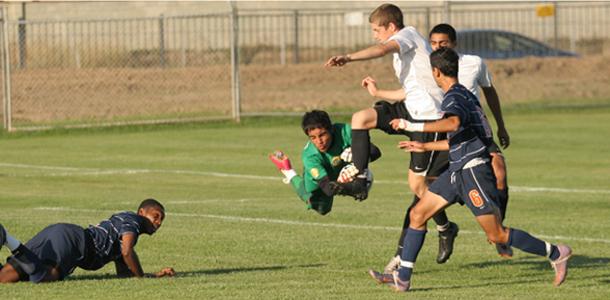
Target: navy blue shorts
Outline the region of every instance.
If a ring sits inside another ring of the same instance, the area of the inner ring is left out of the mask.
[[[377,123],[376,128],[381,130],[390,135],[406,135],[413,141],[426,142],[430,142],[447,139],[446,133],[409,132],[403,131],[396,131],[388,124],[391,120],[399,118],[405,119],[410,121],[423,122],[431,122],[429,121],[420,121],[413,119],[407,110],[403,101],[399,101],[392,103],[385,101],[379,101],[375,103],[374,108],[377,114]],[[446,170],[449,164],[448,159],[448,151],[431,151],[427,152],[410,152],[410,164],[409,169],[418,174],[430,177],[436,177]]]
[[[32,282],[39,282],[46,276],[49,267],[58,269],[60,275],[59,280],[63,280],[67,276],[71,274],[78,265],[84,261],[87,254],[87,240],[84,229],[78,225],[61,223],[48,226],[28,241],[25,245],[31,252],[39,258],[44,267],[38,268],[31,273],[27,273],[17,260],[10,257],[7,263],[11,264],[17,271],[21,277],[26,276],[21,280],[28,280]]]
[[[443,198],[451,204],[457,202],[461,204],[466,204],[475,216],[487,215],[499,212],[497,203],[498,195],[495,176],[489,162],[469,168],[462,169],[454,172],[447,170],[430,185],[429,190]]]

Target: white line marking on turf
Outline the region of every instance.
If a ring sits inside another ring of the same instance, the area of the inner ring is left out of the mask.
[[[66,172],[60,172],[37,174],[32,176],[80,176],[91,175],[95,176],[106,175],[129,175],[147,173],[176,174],[185,175],[196,175],[218,177],[248,179],[281,181],[280,176],[266,176],[242,174],[236,174],[216,172],[182,170],[160,169],[106,169],[84,168],[71,167],[51,166],[35,165],[4,163],[0,163],[0,167],[7,167],[33,169],[64,171]],[[608,194],[610,194],[610,190],[604,189],[575,189],[547,187],[536,187],[510,186],[511,192],[545,192],[568,193]],[[375,184],[406,184],[406,181],[398,181],[376,180]]]
[[[281,224],[288,225],[327,227],[334,228],[355,229],[376,230],[397,231],[401,229],[399,227],[364,225],[329,223],[308,222],[288,220],[264,218],[245,217],[207,214],[183,213],[173,213],[169,212],[168,216],[190,217],[201,218],[206,218],[240,222]],[[610,240],[606,239],[580,237],[558,236],[541,235],[533,233],[533,235],[539,238],[557,240],[570,240],[574,241],[600,243],[610,244]],[[101,212],[105,212],[112,213],[117,211],[86,209],[81,209],[62,207],[36,207],[35,210],[58,211],[92,212],[100,213]],[[474,231],[460,230],[460,233],[485,235],[482,231]]]

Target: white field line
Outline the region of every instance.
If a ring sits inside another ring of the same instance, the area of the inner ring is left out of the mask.
[[[349,229],[369,230],[400,231],[399,227],[363,225],[309,222],[288,220],[264,218],[245,217],[221,215],[186,213],[172,213],[170,212],[166,215],[171,216],[201,218],[216,219],[226,221],[253,223],[263,223],[289,225],[306,226],[334,228]],[[579,237],[532,234],[537,237],[543,239],[571,241],[598,243],[610,244],[610,240],[597,238]],[[35,210],[56,211],[89,212],[101,213],[99,212],[112,213],[115,211],[106,210],[84,209],[80,209],[64,207],[36,207]],[[460,233],[467,234],[473,234],[484,235],[483,231],[476,231],[460,230]]]
[[[149,173],[188,175],[208,176],[217,177],[247,179],[280,181],[280,176],[266,176],[228,173],[199,171],[163,169],[107,169],[85,168],[70,167],[35,165],[6,163],[0,163],[0,167],[18,168],[33,169],[49,171],[62,171],[60,172],[55,172],[27,175],[25,177],[38,176],[83,176],[88,175],[92,176],[113,175],[128,175]],[[536,187],[514,186],[510,185],[510,192],[544,192],[594,194],[610,194],[610,190],[606,189],[578,189],[545,187]],[[388,180],[376,180],[375,184],[406,184],[406,181]]]

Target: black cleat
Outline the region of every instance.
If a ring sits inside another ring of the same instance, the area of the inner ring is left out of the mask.
[[[336,194],[355,197],[353,198],[358,201],[362,201],[366,199],[368,195],[367,183],[365,178],[356,177],[353,181],[345,183],[330,182],[331,190]]]
[[[449,228],[443,232],[439,232],[439,250],[436,261],[440,264],[445,263],[450,257],[453,251],[453,246],[455,238],[458,236],[459,228],[457,224],[450,222]]]

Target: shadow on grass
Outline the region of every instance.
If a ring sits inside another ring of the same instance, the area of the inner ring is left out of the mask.
[[[306,265],[282,266],[255,267],[243,268],[230,268],[212,269],[194,270],[192,271],[178,272],[175,277],[189,277],[205,275],[217,275],[233,273],[242,272],[270,271],[275,271],[288,269],[295,268],[315,268],[320,267],[326,264],[308,264]]]
[[[466,268],[486,268],[501,265],[520,265],[528,267],[531,269],[540,270],[545,270],[549,268],[549,264],[548,260],[533,256],[524,257],[509,259],[502,259],[477,263],[462,265]],[[604,257],[592,257],[581,255],[573,255],[569,261],[569,268],[574,269],[596,269],[601,268],[606,269],[610,264],[610,258]]]
[[[217,275],[233,273],[244,272],[273,271],[297,268],[315,268],[325,266],[325,264],[309,264],[305,265],[300,265],[288,266],[280,265],[276,266],[258,267],[231,268],[209,269],[182,271],[177,271],[175,278],[176,277],[193,277],[207,275]],[[90,274],[85,275],[80,275],[67,277],[65,281],[74,281],[97,280],[101,280],[124,279],[118,277],[114,274]]]

